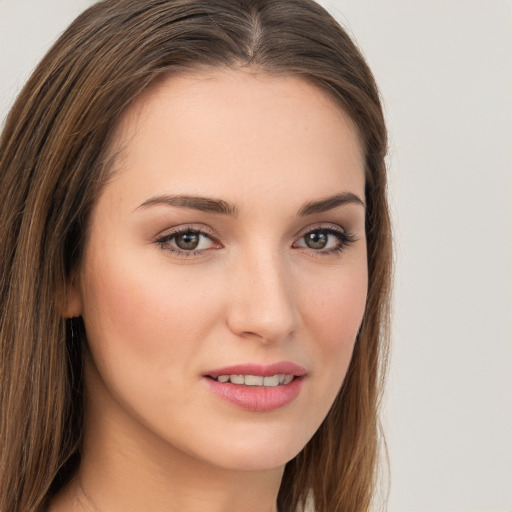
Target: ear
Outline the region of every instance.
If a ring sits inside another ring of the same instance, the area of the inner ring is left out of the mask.
[[[68,280],[64,288],[59,295],[59,307],[61,315],[65,318],[72,318],[82,316],[82,299],[79,278],[74,272]]]

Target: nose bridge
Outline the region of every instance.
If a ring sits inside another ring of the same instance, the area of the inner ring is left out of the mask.
[[[252,250],[248,249],[238,260],[231,284],[232,291],[228,319],[228,323],[232,331],[240,335],[255,335],[265,342],[274,342],[287,337],[295,330],[298,319],[298,313],[294,299],[293,284],[289,270],[283,255],[264,246],[260,246]]]

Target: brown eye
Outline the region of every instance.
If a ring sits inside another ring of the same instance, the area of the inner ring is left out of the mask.
[[[184,233],[179,234],[174,237],[175,241],[175,245],[180,249],[185,250],[195,250],[199,246],[200,240],[200,234],[196,232],[189,231]]]
[[[319,254],[327,255],[336,252],[340,252],[350,244],[356,241],[355,237],[341,228],[335,227],[323,227],[311,230],[303,235],[293,246],[300,248],[300,247],[312,250]]]
[[[218,249],[222,247],[222,245],[208,234],[200,230],[190,229],[181,229],[165,235],[155,241],[161,248],[173,253],[185,256],[197,255],[209,249]]]
[[[327,246],[328,242],[328,234],[324,232],[320,231],[314,231],[307,233],[304,237],[304,241],[306,246],[312,249],[323,249]]]

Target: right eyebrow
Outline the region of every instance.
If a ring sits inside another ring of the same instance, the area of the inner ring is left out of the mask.
[[[211,198],[199,196],[183,195],[161,195],[152,197],[141,204],[135,209],[144,208],[156,205],[163,205],[181,208],[191,209],[208,212],[234,216],[238,216],[238,207],[220,199]]]

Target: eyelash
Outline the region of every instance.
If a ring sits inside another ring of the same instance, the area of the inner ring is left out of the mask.
[[[183,226],[185,227],[178,228],[154,241],[155,243],[160,246],[161,249],[180,256],[187,257],[202,255],[208,249],[196,250],[182,250],[176,247],[169,245],[171,241],[180,235],[189,233],[190,234],[195,234],[206,237],[220,245],[212,235],[200,229],[190,226]]]
[[[320,249],[318,250],[306,247],[303,247],[311,253],[317,256],[331,255],[335,253],[341,253],[346,250],[348,246],[352,244],[358,240],[353,234],[335,225],[329,225],[325,226],[320,226],[309,230],[302,235],[299,240],[301,240],[310,233],[320,233],[334,236],[338,242],[338,246],[324,250]]]
[[[191,250],[184,250],[171,246],[170,242],[182,234],[193,234],[206,237],[216,244],[221,245],[212,235],[200,229],[190,226],[186,226],[176,229],[154,241],[161,249],[180,256],[187,257],[198,256],[211,249]],[[357,241],[357,238],[349,232],[341,229],[333,224],[326,226],[321,226],[309,230],[302,235],[299,240],[312,233],[320,233],[334,236],[339,241],[337,246],[326,250],[309,248],[304,246],[300,246],[316,256],[330,255],[336,253],[341,253],[351,244]]]

